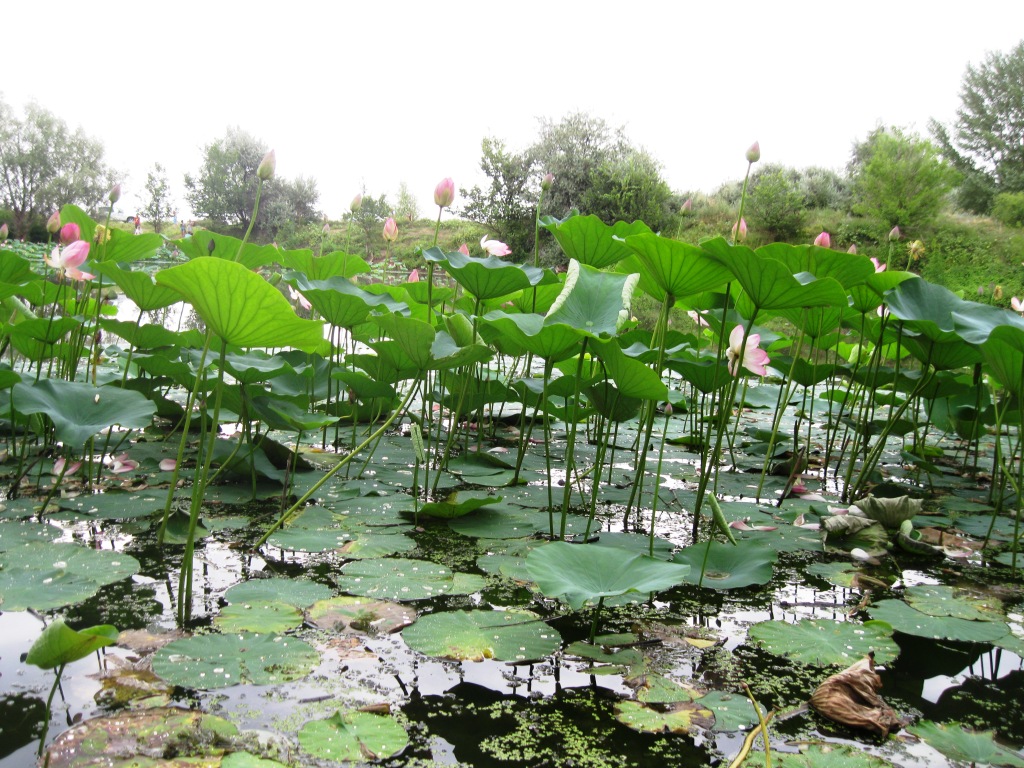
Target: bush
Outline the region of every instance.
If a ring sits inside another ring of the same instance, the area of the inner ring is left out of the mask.
[[[1024,193],[1001,193],[996,196],[992,210],[993,217],[1000,222],[1008,226],[1017,227],[1024,226]]]
[[[804,196],[799,187],[799,174],[778,165],[766,165],[753,176],[748,191],[749,224],[754,227],[766,230],[775,238],[784,240],[793,237],[799,233],[803,223],[805,202]]]

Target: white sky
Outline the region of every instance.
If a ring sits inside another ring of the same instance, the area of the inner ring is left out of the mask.
[[[852,144],[880,123],[910,127],[927,136],[927,118],[953,121],[966,64],[981,62],[988,51],[1007,51],[1024,38],[1024,4],[1021,0],[805,2],[583,2],[555,0],[392,2],[179,0],[172,3],[8,0],[0,11],[3,65],[0,92],[18,114],[31,99],[105,143],[107,162],[127,175],[124,200],[141,193],[147,171],[157,161],[165,167],[180,209],[185,210],[183,175],[200,168],[203,146],[224,135],[229,125],[243,128],[276,150],[279,175],[315,177],[321,194],[320,209],[337,219],[361,187],[394,203],[402,180],[421,201],[421,215],[433,216],[432,188],[442,177],[453,176],[457,188],[481,183],[480,142],[486,135],[504,139],[511,149],[523,149],[535,140],[539,121],[582,110],[626,129],[627,137],[656,156],[672,189],[708,191],[743,174],[745,148],[759,139],[763,160],[798,167],[845,167]]]

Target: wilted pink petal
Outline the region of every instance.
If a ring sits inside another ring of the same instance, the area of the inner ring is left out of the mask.
[[[106,460],[107,469],[115,474],[129,472],[138,468],[138,462],[130,459],[126,452],[110,458]]]
[[[1011,308],[1015,311],[1024,313],[1024,303],[1017,296],[1012,296],[1010,302]]]
[[[69,466],[65,457],[59,457],[54,463],[53,474],[66,477],[74,474],[82,467],[82,461],[73,462]]]
[[[311,310],[311,304],[302,293],[298,291],[291,286],[289,286],[289,295],[292,301],[298,302],[301,307],[306,310]]]
[[[696,323],[699,328],[705,328],[710,327],[708,323],[704,318],[702,314],[696,311],[687,311],[687,315]]]
[[[176,460],[168,458],[169,459],[164,459],[159,462],[159,469],[162,471],[172,471],[176,468],[177,464]]]
[[[743,531],[764,531],[764,532],[777,530],[777,526],[758,525],[752,526],[743,520],[737,520],[729,523],[729,527],[735,529]]]
[[[851,254],[857,254],[857,248],[855,244],[851,244],[849,247],[847,252]]]
[[[790,492],[794,494],[800,494],[807,493],[808,489],[806,485],[800,482],[797,482],[792,485]]]
[[[67,267],[65,273],[69,279],[80,281],[87,281],[95,279],[95,275],[83,271],[75,267]]]
[[[875,268],[875,272],[878,273],[885,272],[887,265],[882,264],[877,258],[873,257],[870,259]]]
[[[482,249],[491,256],[499,257],[511,254],[511,249],[505,243],[495,240],[489,240],[485,236],[481,238],[480,244]]]

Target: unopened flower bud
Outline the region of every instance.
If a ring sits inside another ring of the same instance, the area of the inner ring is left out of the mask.
[[[122,188],[120,182],[111,189],[108,195],[108,201],[112,204],[116,204],[121,197],[122,192]]]
[[[398,230],[396,221],[390,216],[385,223],[382,234],[384,239],[389,242],[395,242],[398,237]]]
[[[73,222],[69,222],[60,229],[59,240],[62,245],[68,245],[76,241],[81,239],[81,233],[79,225]]]
[[[552,173],[548,172],[543,177],[540,185],[542,190],[546,191],[550,190],[554,182],[555,178]]]
[[[9,229],[6,222],[0,225],[0,242],[5,241],[8,237],[9,233]]]
[[[270,150],[263,158],[257,169],[257,176],[261,181],[270,181],[274,176],[276,168],[276,156],[274,150]]]
[[[350,204],[350,211],[354,213],[360,209],[362,204],[362,194],[355,195]]]
[[[857,254],[857,248],[855,244],[851,244],[847,252],[851,254]]]
[[[450,206],[454,200],[455,192],[454,183],[451,177],[444,179],[435,186],[434,197],[435,204],[441,208],[445,208]]]
[[[682,205],[680,209],[680,214],[685,216],[688,215],[692,212],[692,198],[687,198]]]
[[[822,231],[815,239],[812,243],[816,246],[819,246],[825,248],[830,248],[831,246],[830,236],[828,232]]]
[[[49,218],[46,225],[47,231],[52,235],[57,233],[61,227],[61,221],[59,210],[53,213]]]
[[[208,243],[207,248],[208,254],[211,256],[216,248],[215,240],[211,238]]]
[[[900,230],[898,226],[894,226],[889,233],[888,238],[891,241],[895,241],[900,239],[901,235]]]
[[[746,153],[746,160],[751,164],[758,162],[761,154],[759,144],[756,140],[748,149]]]
[[[670,402],[666,402],[664,408],[664,412],[667,417],[673,415],[673,407]]]
[[[738,229],[736,224],[733,225],[732,230],[732,235],[734,242],[743,242],[746,240],[748,231],[745,219],[741,218],[738,224]]]
[[[331,230],[329,221],[325,220],[322,229],[322,235],[326,237],[329,235]]]

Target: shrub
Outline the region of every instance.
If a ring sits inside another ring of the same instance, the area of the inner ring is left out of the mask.
[[[778,165],[766,165],[753,176],[749,190],[749,221],[752,226],[766,230],[776,239],[788,239],[798,234],[802,227],[805,202],[803,194],[798,184],[800,174]]]
[[[1001,193],[996,196],[992,211],[993,218],[1008,226],[1017,227],[1024,226],[1024,192],[1016,193]]]

